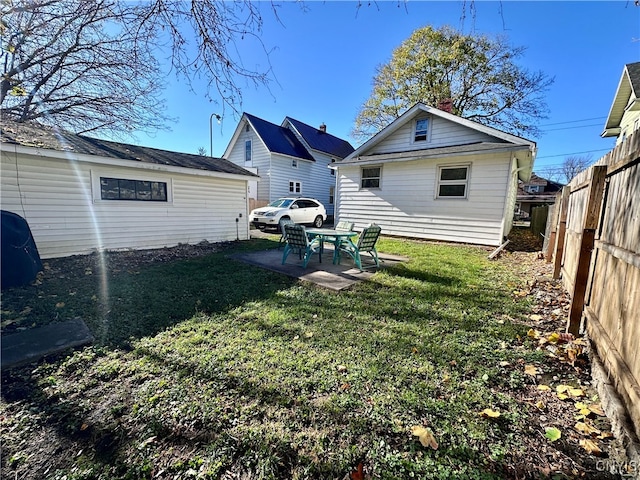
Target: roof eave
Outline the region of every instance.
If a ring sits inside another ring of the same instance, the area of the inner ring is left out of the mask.
[[[96,164],[165,172],[196,174],[201,176],[205,176],[225,178],[235,178],[244,180],[248,180],[248,177],[254,177],[258,178],[260,176],[245,170],[247,174],[241,173],[234,173],[203,169],[170,165],[140,161],[129,159],[125,159],[80,153],[69,150],[59,150],[34,146],[26,146],[10,143],[0,143],[0,150],[14,154],[18,154],[29,155],[62,160],[71,160],[81,162]]]
[[[527,145],[520,145],[506,144],[504,146],[488,149],[461,151],[428,153],[422,150],[373,155],[367,156],[366,155],[355,157],[349,160],[346,159],[340,162],[336,162],[335,169],[341,166],[368,165],[418,160],[425,159],[431,159],[448,158],[458,156],[478,155],[495,153],[499,152],[520,151],[525,149]],[[531,151],[531,147],[527,150]]]

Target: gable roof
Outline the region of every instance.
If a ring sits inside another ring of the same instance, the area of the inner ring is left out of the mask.
[[[419,158],[453,156],[501,150],[521,150],[525,148],[532,153],[524,158],[518,158],[519,178],[526,181],[530,176],[536,151],[536,143],[531,141],[473,121],[469,120],[421,103],[417,103],[353,152],[338,164],[347,164],[380,161],[392,161],[413,160]],[[446,146],[402,152],[366,155],[370,150],[423,112],[480,132],[495,138],[496,142],[480,142]]]
[[[600,136],[604,137],[616,136],[620,134],[620,126],[623,115],[628,110],[640,110],[640,62],[625,64],[619,84],[616,91],[610,111],[605,124],[604,130]]]
[[[139,162],[145,164],[153,164],[230,174],[249,176],[257,176],[225,159],[170,151],[135,145],[103,140],[91,137],[71,133],[33,123],[18,123],[3,118],[0,128],[0,142],[4,145],[14,145],[96,156]]]
[[[291,130],[277,125],[245,112],[242,116],[247,119],[270,152],[286,155],[312,161],[316,161],[313,157]]]
[[[343,162],[351,160],[361,155],[381,142],[407,123],[413,120],[414,117],[423,112],[427,113],[478,131],[494,137],[500,141],[517,145],[527,146],[535,148],[535,142],[477,123],[421,103],[417,103],[386,127],[379,132],[349,155]],[[456,147],[453,145],[447,148]]]
[[[290,117],[286,117],[282,124],[284,125],[288,122],[299,134],[312,149],[343,159],[354,151],[353,146],[348,142],[335,136]]]

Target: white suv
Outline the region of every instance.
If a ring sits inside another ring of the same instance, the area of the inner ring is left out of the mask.
[[[302,198],[286,197],[273,201],[269,205],[252,210],[249,216],[249,220],[255,227],[260,229],[273,228],[280,229],[280,220],[289,219],[298,224],[309,224],[317,228],[321,228],[327,217],[325,207],[317,200],[310,198]]]

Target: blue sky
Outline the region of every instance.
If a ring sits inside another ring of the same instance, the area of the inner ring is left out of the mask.
[[[270,53],[269,60],[276,80],[268,88],[245,85],[242,110],[279,125],[286,115],[315,126],[324,122],[331,133],[359,146],[349,135],[360,106],[369,97],[376,66],[387,62],[395,48],[416,29],[428,25],[436,26],[449,25],[468,33],[507,35],[512,45],[528,48],[519,64],[531,70],[541,70],[556,81],[546,95],[550,118],[539,122],[544,134],[534,139],[538,144],[538,156],[533,169],[538,172],[557,166],[569,155],[590,156],[595,161],[612,148],[615,142],[600,136],[625,64],[640,61],[640,8],[631,0],[608,2],[585,1],[565,2],[537,1],[533,2],[511,1],[496,2],[476,0],[474,13],[469,7],[472,2],[450,1],[446,2],[414,1],[403,3],[382,1],[366,3],[358,10],[356,2],[283,2],[278,9],[279,22],[272,11],[270,1],[259,4],[265,18],[262,39]],[[166,93],[167,115],[177,118],[170,131],[151,136],[137,133],[136,144],[196,154],[198,147],[210,148],[209,118],[212,113],[224,114],[221,125],[213,124],[213,151],[215,156],[222,156],[240,117],[230,109],[205,99],[205,85],[196,83],[193,92],[183,80],[168,75]],[[266,58],[252,41],[238,41],[238,51],[246,68],[267,69]]]

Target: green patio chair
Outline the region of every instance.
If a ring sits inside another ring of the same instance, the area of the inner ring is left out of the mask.
[[[337,231],[343,231],[347,232],[349,231],[353,231],[354,227],[354,222],[341,221],[336,224],[337,225],[333,228]],[[324,240],[334,244],[336,248],[336,252],[339,247],[337,237],[327,236]],[[344,242],[345,240],[340,241]]]
[[[293,220],[289,219],[281,219],[279,223],[281,234],[281,236],[278,243],[278,249],[282,248],[281,247],[286,245],[286,240],[285,225],[289,224],[293,224],[295,223]]]
[[[335,230],[352,231],[353,231],[354,226],[354,222],[341,221],[335,226]]]
[[[380,261],[375,247],[381,231],[381,227],[375,224],[371,224],[363,229],[356,245],[350,240],[341,243],[338,254],[334,259],[339,263],[343,252],[352,257],[357,267],[362,271],[367,268],[380,267]],[[367,252],[372,258],[375,264],[371,265],[363,266],[361,255]]]
[[[284,265],[287,257],[292,250],[298,250],[301,258],[304,251],[303,267],[305,269],[311,256],[315,253],[320,253],[321,244],[319,239],[315,238],[313,240],[309,240],[304,226],[296,224],[285,224],[284,227],[286,240],[286,244],[284,248],[282,263]]]

